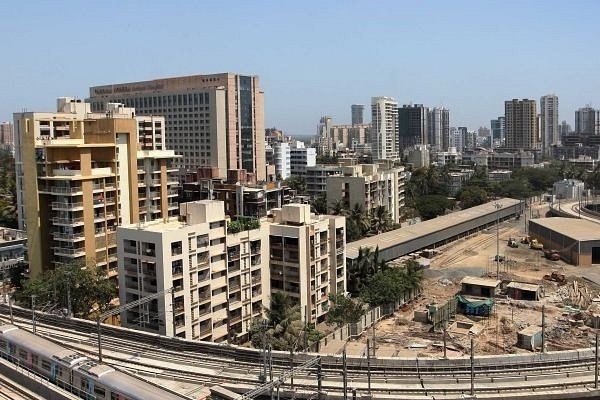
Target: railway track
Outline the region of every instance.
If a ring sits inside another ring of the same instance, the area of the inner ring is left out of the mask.
[[[112,363],[141,375],[170,380],[174,379],[207,386],[218,384],[238,392],[255,388],[259,383],[258,375],[262,372],[262,354],[255,350],[216,344],[185,341],[111,327],[104,327],[103,343],[106,350],[105,358]],[[486,393],[500,397],[507,393],[559,390],[589,390],[593,385],[595,355],[591,349],[582,349],[577,351],[548,353],[544,355],[494,357],[484,356],[475,358],[474,369],[476,373],[473,383],[477,393]],[[461,396],[470,390],[470,360],[465,358],[449,360],[376,358],[367,365],[365,358],[347,357],[347,384],[363,393],[369,390],[367,371],[370,371],[371,393],[377,398],[407,398],[412,395],[416,399],[434,395]],[[97,342],[95,338],[95,324],[78,320],[57,320],[51,316],[40,315],[38,319],[38,332],[46,334],[51,326],[54,338],[93,355]],[[321,355],[323,378],[323,390],[333,393],[339,393],[343,383],[341,356]],[[273,376],[275,377],[317,355],[301,353],[295,354],[291,365],[289,353],[273,352]],[[282,393],[294,391],[299,393],[314,394],[317,384],[314,370],[295,377],[293,390],[289,382],[281,386]],[[30,312],[15,309],[15,315],[27,318]],[[113,356],[113,352],[124,356]],[[75,327],[77,334],[72,335]]]

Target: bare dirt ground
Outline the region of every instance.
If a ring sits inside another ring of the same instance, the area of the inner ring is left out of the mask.
[[[466,276],[486,276],[496,278],[497,267],[500,271],[500,278],[505,282],[516,281],[543,285],[544,295],[540,301],[529,301],[513,300],[503,296],[497,299],[493,314],[488,318],[471,318],[457,313],[455,320],[474,324],[471,330],[475,335],[476,354],[503,354],[529,351],[517,347],[517,331],[532,325],[542,327],[542,305],[545,305],[545,338],[547,351],[591,346],[596,333],[584,324],[596,309],[594,304],[580,310],[576,307],[570,308],[573,303],[573,293],[585,292],[590,300],[597,297],[600,290],[598,286],[581,278],[581,274],[593,268],[576,267],[561,261],[551,261],[544,258],[542,252],[520,243],[518,248],[509,248],[506,243],[509,237],[520,238],[525,235],[525,222],[532,216],[544,216],[547,209],[544,205],[534,204],[526,217],[501,223],[499,229],[499,252],[509,261],[497,264],[494,260],[497,243],[497,235],[495,227],[438,249],[442,252],[432,259],[430,268],[424,271],[424,291],[420,298],[379,323],[357,340],[349,342],[346,347],[348,354],[360,355],[365,353],[367,338],[376,342],[376,356],[421,357],[443,357],[443,332],[433,332],[432,325],[413,321],[414,310],[425,310],[427,305],[433,303],[443,303],[459,292],[461,279]],[[450,325],[447,335],[447,357],[467,355],[470,344],[469,330]],[[563,285],[543,279],[544,275],[551,274],[552,270],[566,275],[568,284]]]

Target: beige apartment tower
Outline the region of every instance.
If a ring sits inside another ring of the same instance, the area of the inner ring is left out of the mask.
[[[71,98],[58,98],[56,112],[27,112],[14,114],[17,200],[19,228],[27,232],[30,274],[35,277],[45,270],[74,261],[94,261],[97,265],[105,267],[110,277],[117,273],[116,227],[123,223],[136,223],[140,221],[177,215],[177,206],[173,201],[178,183],[171,175],[176,171],[169,167],[176,154],[163,150],[161,131],[165,119],[157,118],[136,118],[134,110],[118,104],[108,104],[104,113],[92,114],[87,104]],[[145,129],[146,124],[153,135],[154,144],[146,143],[145,149],[140,143],[140,129]]]
[[[509,101],[505,101],[505,136],[506,138],[505,147],[512,150],[534,150],[539,148],[538,119],[535,100],[522,99],[524,100],[513,99]]]
[[[101,111],[106,102],[118,102],[134,108],[139,115],[164,115],[166,120],[166,128],[167,146],[183,156],[177,166],[187,169],[210,166],[219,168],[219,176],[225,178],[228,169],[243,169],[255,175],[258,180],[266,180],[264,114],[264,92],[259,88],[259,77],[227,73],[207,75],[197,75],[91,87],[89,100],[93,111]]]
[[[156,221],[141,225],[132,224],[118,228],[119,258],[119,281],[120,303],[124,305],[139,298],[174,288],[173,295],[161,297],[123,312],[121,319],[122,326],[188,339],[218,342],[233,341],[237,343],[247,341],[252,320],[263,316],[263,308],[268,307],[269,291],[267,244],[268,236],[266,229],[254,229],[233,234],[228,234],[223,202],[214,200],[201,200],[180,205],[180,220]]]

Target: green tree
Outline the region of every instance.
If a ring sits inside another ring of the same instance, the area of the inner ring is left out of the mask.
[[[356,203],[349,213],[347,217],[351,219],[355,224],[358,229],[361,233],[361,236],[363,236],[369,231],[370,227],[370,221],[368,216],[365,212],[362,206]]]
[[[402,268],[391,268],[377,271],[374,275],[370,276],[360,292],[361,299],[373,307],[389,303],[393,303],[402,299],[406,292],[411,296],[420,291],[422,287],[422,271],[415,261],[411,260],[406,262]]]
[[[346,203],[343,199],[339,199],[330,206],[330,211],[332,215],[345,215],[347,211],[348,208]]]
[[[372,232],[378,234],[389,231],[392,226],[392,221],[391,216],[386,207],[382,206],[379,206],[372,210],[371,215],[371,224],[370,224]]]
[[[329,297],[331,304],[330,308],[326,316],[326,322],[329,324],[336,324],[338,327],[349,323],[357,323],[364,313],[364,304],[360,300],[347,297],[342,294],[330,294]]]
[[[315,199],[311,202],[311,211],[317,214],[327,214],[327,202],[326,197],[325,195],[321,195]]]
[[[300,176],[294,175],[293,175],[289,177],[283,182],[298,194],[305,194],[306,192],[306,182],[305,178]]]
[[[265,340],[267,345],[271,346],[275,350],[283,350],[290,351],[302,346],[303,337],[308,341],[306,327],[301,320],[301,312],[300,307],[289,295],[279,292],[273,292],[270,301],[270,308],[264,310],[268,321],[255,321],[251,330],[251,341],[255,347],[260,347],[263,345],[262,341]],[[311,335],[315,336],[314,331]]]
[[[115,282],[107,278],[103,270],[92,263],[78,262],[72,262],[44,273],[39,278],[27,280],[23,285],[23,290],[17,294],[17,301],[24,306],[29,306],[32,295],[36,296],[36,304],[49,309],[68,309],[70,299],[72,314],[77,317],[93,319],[97,313],[109,310],[111,300],[118,295]]]
[[[460,191],[457,197],[461,204],[461,207],[464,209],[476,206],[487,202],[488,196],[487,192],[482,187],[476,186],[464,186]]]
[[[437,217],[437,216],[444,215],[446,210],[454,208],[454,201],[450,199],[445,196],[439,195],[425,195],[421,197],[416,205],[416,208],[421,216],[425,220]]]

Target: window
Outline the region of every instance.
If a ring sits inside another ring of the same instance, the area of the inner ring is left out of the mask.
[[[24,360],[28,359],[27,358],[28,353],[25,350],[19,349],[18,353],[19,357],[20,358]]]
[[[94,386],[94,393],[101,398],[104,398],[105,396],[105,390],[102,388],[95,385]]]
[[[42,368],[48,371],[52,370],[51,369],[51,365],[50,362],[46,360],[42,360],[41,365]]]
[[[178,242],[172,242],[171,245],[171,252],[172,256],[179,255],[183,254],[182,253],[182,242],[180,241],[176,241]]]

